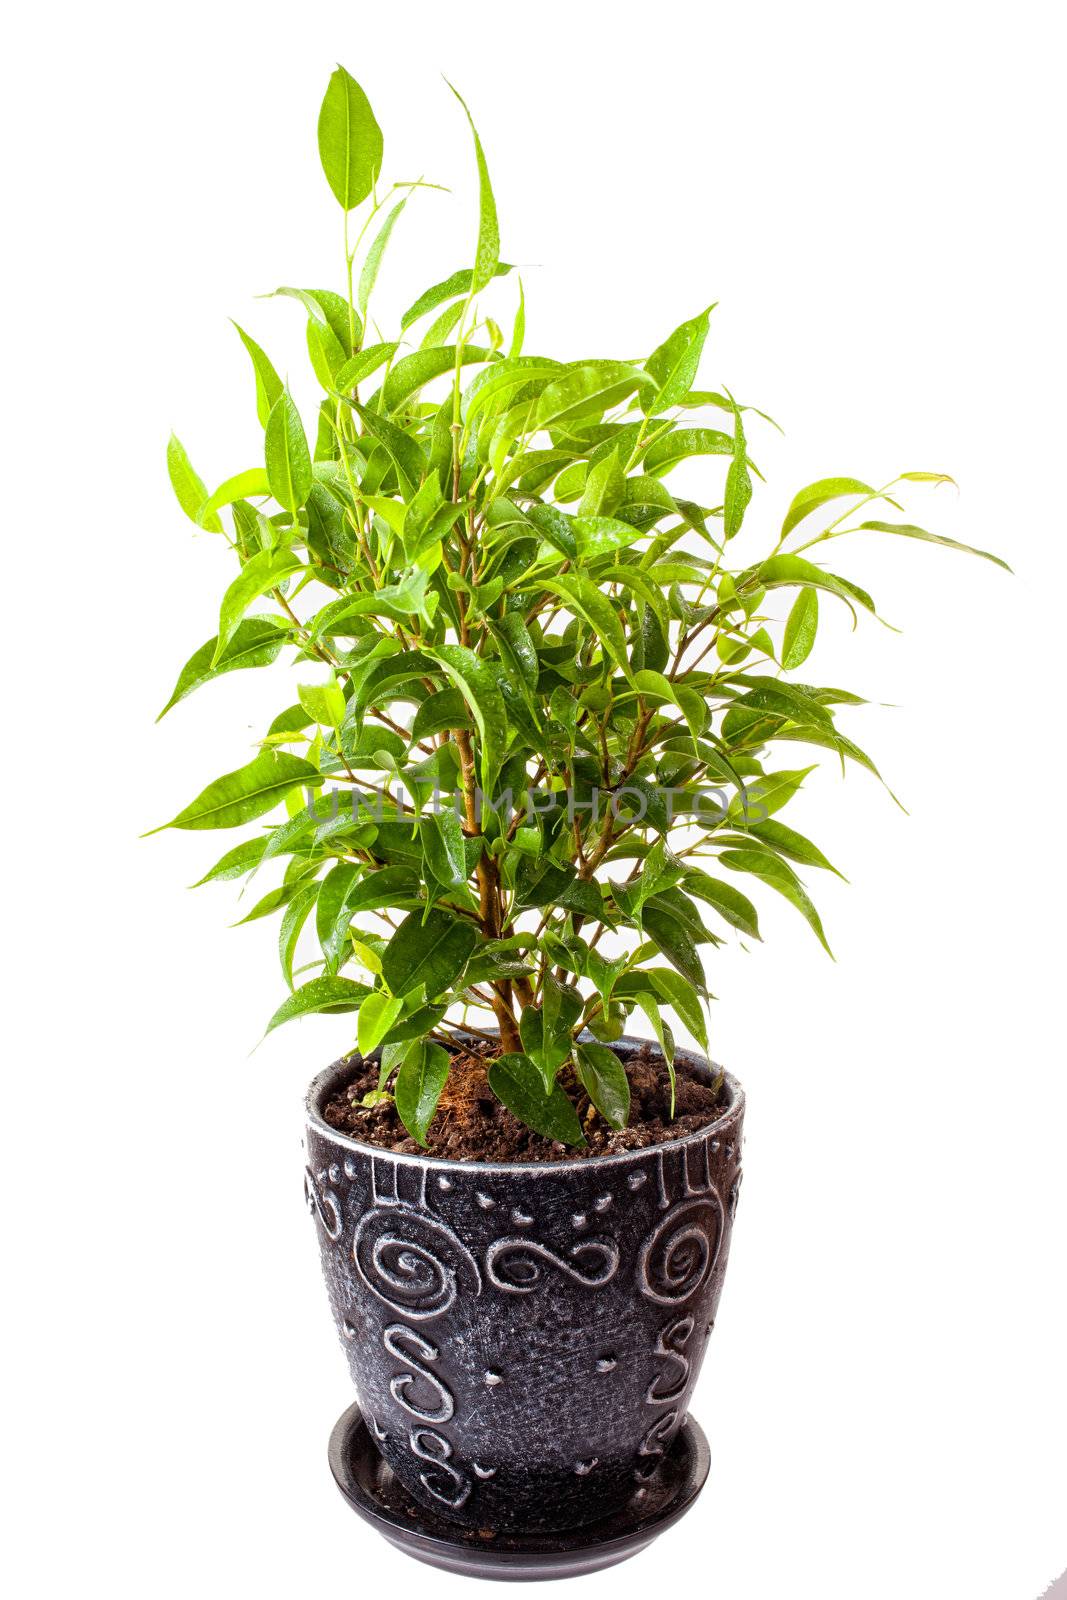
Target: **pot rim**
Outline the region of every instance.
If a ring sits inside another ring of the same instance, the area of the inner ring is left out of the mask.
[[[338,1079],[351,1071],[352,1056],[342,1057],[317,1074],[309,1086],[305,1101],[308,1124],[320,1134],[339,1146],[366,1155],[424,1167],[531,1175],[542,1172],[578,1171],[620,1166],[650,1157],[657,1152],[689,1148],[732,1120],[739,1120],[745,1111],[746,1098],[743,1086],[731,1073],[717,1067],[697,1051],[682,1048],[675,1053],[675,1060],[682,1058],[704,1070],[722,1071],[730,1100],[712,1121],[682,1137],[608,1155],[540,1161],[507,1162],[463,1160],[426,1153],[397,1151],[359,1140],[327,1123],[320,1108]],[[615,1043],[638,1047],[656,1043],[625,1034]]]

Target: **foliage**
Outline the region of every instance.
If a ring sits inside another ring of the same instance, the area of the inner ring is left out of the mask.
[[[812,558],[831,542],[860,529],[951,545],[902,517],[899,493],[944,476],[910,471],[879,487],[847,476],[810,483],[793,498],[774,546],[744,563],[732,554],[750,515],[755,477],[748,432],[770,420],[723,391],[695,387],[713,307],[685,320],[644,360],[563,360],[525,352],[522,284],[509,336],[482,307],[485,292],[510,294],[486,159],[472,122],[481,209],[473,262],[427,289],[385,339],[367,312],[394,226],[417,184],[379,192],[383,139],[364,92],[341,67],[331,79],[318,123],[321,164],[344,213],[345,292],[282,288],[306,310],[308,354],[323,394],[312,436],[266,352],[242,328],[264,437],[263,460],[208,491],[176,438],[168,446],[168,471],[181,507],[199,528],[229,540],[237,570],[220,603],[218,630],[183,667],[165,711],[213,679],[294,653],[298,682],[250,761],[211,783],[166,827],[227,829],[285,811],[223,856],[201,881],[253,878],[273,859],[285,867],[243,920],[278,914],[280,963],[289,992],[268,1026],[313,1012],[352,1012],[360,1050],[381,1049],[380,1094],[393,1093],[406,1127],[423,1141],[448,1072],[451,1029],[483,1010],[499,1028],[503,1052],[489,1074],[494,1092],[534,1129],[577,1144],[584,1134],[560,1073],[615,1127],[628,1118],[627,1080],[610,1045],[638,1010],[673,1068],[670,1012],[707,1048],[705,955],[733,932],[758,941],[757,888],[783,895],[826,946],[822,922],[795,867],[835,871],[820,850],[777,817],[813,768],[790,762],[795,744],[876,770],[835,719],[859,697],[787,677],[807,664],[825,603],[874,614],[869,594]],[[671,489],[675,468],[704,457],[708,505]],[[314,960],[296,966],[300,943],[314,940]]]

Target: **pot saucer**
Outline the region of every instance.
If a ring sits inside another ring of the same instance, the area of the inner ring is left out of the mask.
[[[690,1509],[707,1480],[710,1462],[707,1438],[693,1418],[687,1419],[659,1468],[621,1511],[590,1525],[563,1533],[499,1534],[486,1536],[435,1516],[412,1499],[379,1455],[357,1404],[351,1405],[338,1420],[329,1439],[330,1468],[340,1490],[353,1509],[395,1547],[431,1566],[473,1577],[513,1581],[558,1579],[587,1574],[616,1564],[639,1553]]]

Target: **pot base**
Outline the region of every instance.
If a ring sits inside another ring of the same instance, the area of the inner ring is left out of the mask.
[[[710,1461],[707,1439],[695,1420],[688,1418],[657,1470],[621,1511],[594,1524],[559,1534],[488,1534],[458,1527],[423,1508],[402,1488],[378,1452],[357,1404],[353,1404],[340,1416],[329,1442],[329,1465],[342,1494],[355,1511],[394,1546],[424,1563],[465,1576],[508,1581],[550,1580],[578,1576],[609,1567],[638,1554],[690,1509],[707,1480]]]

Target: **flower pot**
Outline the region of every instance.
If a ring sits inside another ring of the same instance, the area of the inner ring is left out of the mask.
[[[459,1162],[377,1149],[333,1130],[322,1109],[354,1071],[350,1059],[326,1069],[309,1089],[306,1189],[318,1232],[327,1287],[367,1427],[394,1477],[420,1506],[462,1528],[508,1532],[573,1530],[636,1505],[678,1435],[703,1361],[724,1277],[740,1177],[743,1089],[727,1074],[721,1113],[703,1130],[666,1143],[611,1156],[540,1163]],[[703,1058],[678,1052],[688,1069],[710,1082]],[[612,1045],[623,1058],[641,1047],[639,1040],[625,1038]]]

